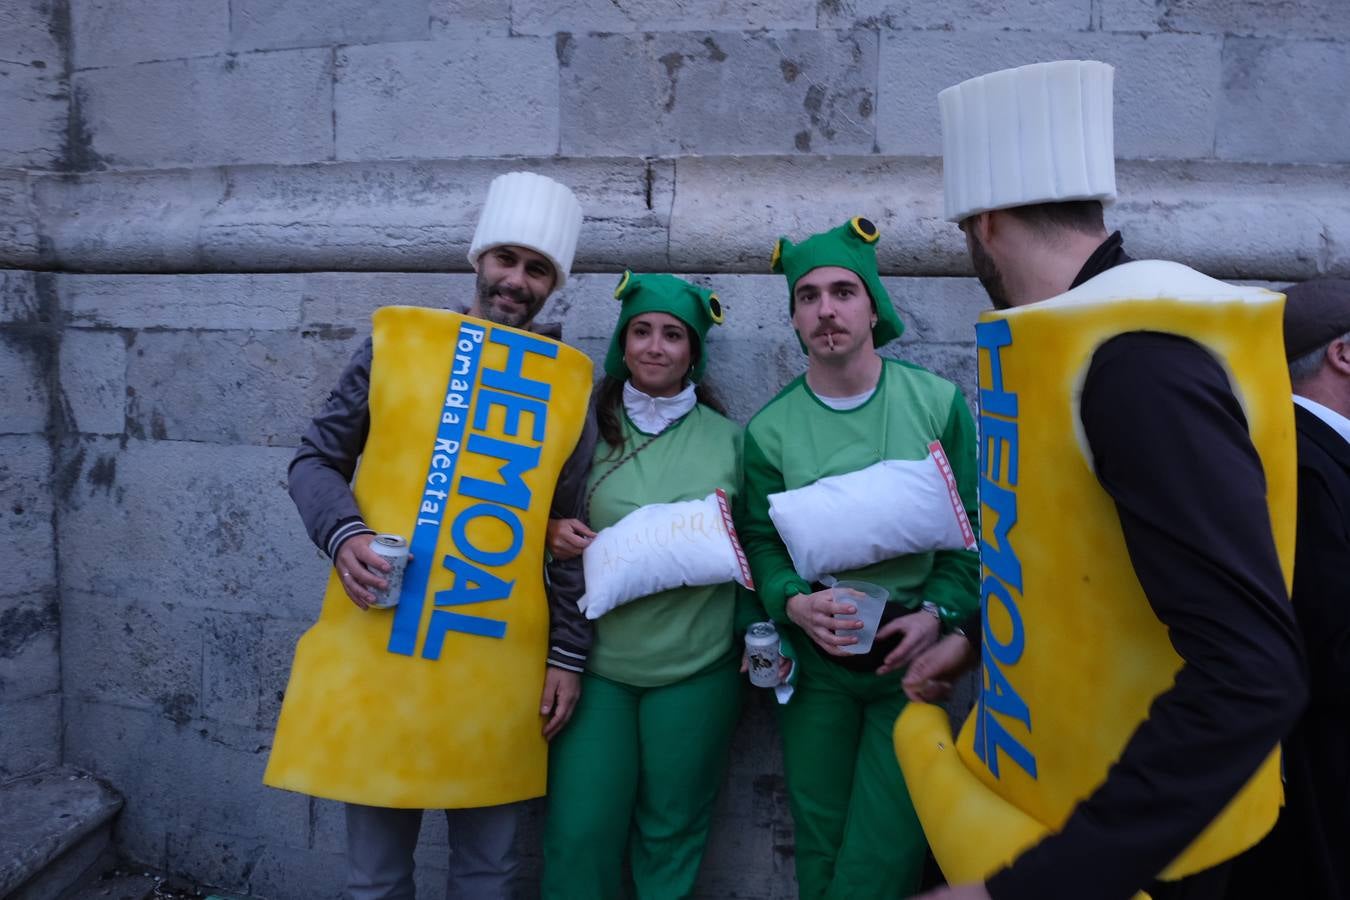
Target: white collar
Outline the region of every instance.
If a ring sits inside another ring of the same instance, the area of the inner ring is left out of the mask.
[[[1328,425],[1344,439],[1350,443],[1350,419],[1336,411],[1326,406],[1302,396],[1295,394],[1293,398],[1294,403],[1302,407]]]
[[[671,424],[686,415],[696,404],[695,386],[692,382],[686,385],[682,391],[671,397],[652,397],[634,387],[630,381],[625,381],[623,389],[623,403],[630,420],[644,433],[655,435],[661,433]]]

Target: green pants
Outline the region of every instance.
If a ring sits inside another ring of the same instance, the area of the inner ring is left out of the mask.
[[[692,895],[707,838],[714,802],[726,768],[729,747],[740,708],[742,684],[735,659],[728,659],[675,684],[649,688],[630,686],[587,673],[583,678],[582,697],[571,721],[553,743],[550,751],[549,808],[543,843],[544,863],[541,896],[550,900],[606,900],[623,896],[622,866],[625,847],[629,847],[632,878],[639,900],[683,899]]]
[[[801,670],[796,691],[790,702],[780,709],[786,780],[795,829],[796,872],[801,900],[890,900],[907,897],[918,891],[927,844],[894,754],[891,729],[906,701],[901,686],[902,672],[879,677],[871,673],[849,671],[821,658],[814,649],[804,645],[798,659]]]

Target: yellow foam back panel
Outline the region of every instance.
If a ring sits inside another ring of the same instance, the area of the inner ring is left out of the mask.
[[[1094,350],[1114,335],[1140,330],[1174,333],[1197,341],[1222,363],[1246,414],[1250,434],[1265,469],[1272,528],[1287,587],[1292,574],[1295,514],[1295,445],[1289,383],[1281,339],[1283,295],[1226,285],[1176,264],[1149,261],[1124,265],[1057,299],[1013,310],[985,313],[976,329],[981,395],[981,548],[984,633],[981,693],[952,753],[946,719],[916,704],[896,725],[897,752],[938,861],[951,878],[982,879],[1048,831],[1060,829],[1076,804],[1098,786],[1157,696],[1170,687],[1181,663],[1133,573],[1113,501],[1096,480],[1079,421],[1079,393]],[[1282,799],[1277,749],[1218,818],[1161,875],[1173,879],[1210,867],[1254,844],[1272,827]],[[924,779],[921,770],[947,774]]]
[[[446,311],[391,306],[375,312],[369,404],[370,433],[352,489],[371,528],[410,538],[413,554],[396,609],[360,611],[348,598],[335,571],[331,574],[318,620],[299,641],[264,781],[269,785],[326,798],[384,807],[467,808],[540,797],[545,791],[547,750],[538,713],[546,660],[549,619],[543,579],[545,529],[557,476],[580,435],[593,369],[587,356],[556,341]]]

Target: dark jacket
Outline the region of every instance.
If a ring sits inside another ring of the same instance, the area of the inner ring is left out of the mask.
[[[312,541],[332,559],[344,541],[356,535],[374,533],[363,520],[350,485],[369,432],[368,396],[373,349],[372,341],[368,338],[354,355],[325,404],[305,432],[289,468],[289,490]],[[545,565],[550,618],[549,664],[574,671],[582,671],[592,641],[592,627],[576,606],[585,589],[581,557],[566,561],[551,560]],[[578,443],[560,473],[550,513],[551,518],[579,517],[597,435],[589,417]],[[560,333],[557,327],[541,326],[534,331],[550,338]]]
[[[1310,679],[1310,706],[1283,746],[1287,803],[1271,836],[1236,863],[1230,899],[1284,896],[1330,900],[1350,900],[1350,442],[1308,410],[1295,406],[1298,453],[1298,525],[1292,603],[1305,643]]]

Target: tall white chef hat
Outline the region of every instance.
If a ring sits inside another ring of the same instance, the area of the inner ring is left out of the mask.
[[[582,208],[570,189],[552,179],[535,173],[519,171],[499,175],[491,183],[468,254],[469,261],[476,267],[479,256],[487,250],[504,245],[522,246],[536,251],[549,258],[557,272],[555,290],[563,286],[570,272],[582,220]]]
[[[1050,202],[1095,199],[1109,205],[1116,198],[1112,107],[1113,67],[1097,61],[1069,60],[1035,64],[999,71],[964,81],[939,93],[943,143],[945,215],[953,223],[983,211]]]

